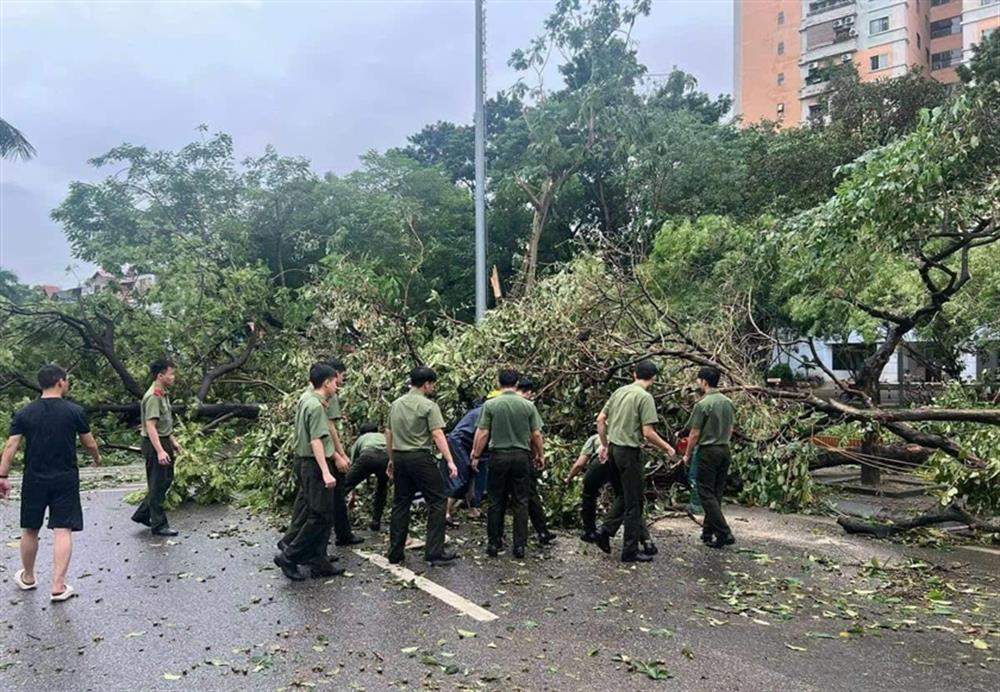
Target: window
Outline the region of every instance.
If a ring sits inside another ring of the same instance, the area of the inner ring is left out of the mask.
[[[921,36],[918,31],[916,35],[916,41],[918,50],[922,47],[922,43]]]
[[[784,73],[778,73],[777,78],[777,83],[779,86],[783,85],[785,80],[784,75]]]
[[[811,104],[809,108],[808,116],[810,121],[817,121],[823,118],[824,112],[822,104]]]
[[[782,119],[785,111],[785,107],[784,103],[778,103],[776,108],[777,114],[778,119]]]
[[[869,34],[876,34],[885,32],[889,30],[889,19],[887,15],[886,17],[881,17],[870,21],[869,30]]]
[[[784,42],[779,42],[777,48],[777,54],[780,55],[784,55],[785,49]]]
[[[936,70],[945,69],[960,64],[962,60],[962,49],[956,49],[948,51],[933,54],[930,61],[932,70]]]
[[[783,11],[779,11],[778,15],[777,16],[777,23],[782,26],[785,22],[785,16]]]
[[[889,54],[887,53],[872,56],[870,59],[871,70],[874,71],[884,69],[889,66]]]
[[[934,6],[939,6],[944,5],[950,2],[950,0],[931,0],[931,5]]]
[[[961,25],[961,16],[959,15],[954,17],[936,21],[931,23],[930,37],[933,39],[951,35],[960,34],[962,30]]]
[[[876,344],[832,344],[832,369],[836,371],[847,371],[853,373],[859,370],[865,359],[869,357],[875,353],[876,348]]]

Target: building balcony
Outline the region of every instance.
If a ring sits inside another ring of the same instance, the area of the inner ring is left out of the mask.
[[[856,2],[852,0],[840,0],[819,13],[809,13],[803,16],[799,26],[802,32],[810,27],[822,24],[853,15],[857,15],[858,9]]]
[[[830,90],[831,86],[828,78],[822,78],[822,82],[818,80],[810,82],[810,78],[807,77],[805,86],[800,89],[799,98],[806,99],[815,97],[825,93]]]
[[[807,16],[811,16],[825,13],[849,5],[854,5],[856,0],[815,0],[809,3]]]

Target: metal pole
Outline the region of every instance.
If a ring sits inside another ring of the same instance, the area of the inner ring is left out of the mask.
[[[475,196],[475,237],[476,323],[480,322],[485,315],[487,298],[486,289],[487,284],[486,271],[486,219],[485,196],[485,128],[484,105],[484,65],[483,54],[484,50],[483,33],[484,27],[483,0],[475,0],[475,70]]]

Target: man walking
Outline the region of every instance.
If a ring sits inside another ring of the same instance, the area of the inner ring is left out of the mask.
[[[542,421],[534,403],[517,392],[518,374],[506,369],[499,374],[500,395],[484,403],[478,422],[472,456],[472,467],[478,471],[480,457],[489,442],[491,468],[487,492],[489,499],[487,518],[488,541],[487,554],[493,558],[499,554],[504,521],[505,509],[509,505],[513,510],[513,556],[519,559],[524,558],[527,540],[528,506],[532,463],[539,469],[544,463]]]
[[[615,501],[603,525],[596,535],[594,542],[605,553],[611,553],[610,539],[624,522],[624,536],[621,558],[622,562],[651,562],[653,556],[639,552],[644,500],[644,465],[641,454],[641,446],[646,441],[673,456],[674,448],[659,436],[653,427],[658,420],[655,401],[648,390],[658,373],[657,367],[650,360],[644,360],[635,365],[634,382],[615,390],[597,418],[598,433],[601,443],[600,457],[602,462],[610,465],[610,480],[615,493]]]
[[[735,414],[735,408],[731,400],[720,392],[715,391],[720,379],[720,372],[711,366],[699,369],[697,381],[704,395],[695,406],[689,421],[691,431],[684,461],[689,464],[693,454],[697,453],[698,460],[697,477],[698,494],[704,511],[704,520],[701,540],[710,547],[721,548],[735,543],[735,539],[723,515],[721,507],[729,469],[731,463],[730,444]]]
[[[611,465],[600,461],[601,444],[599,434],[593,434],[583,445],[577,459],[572,466],[565,480],[569,484],[579,474],[583,473],[583,486],[581,504],[581,517],[584,530],[580,537],[583,542],[594,543],[597,539],[596,515],[598,498],[604,486],[610,482]],[[658,551],[649,534],[645,521],[640,523],[640,541],[643,553],[647,555],[655,555]]]
[[[299,565],[309,564],[313,578],[341,575],[345,570],[333,566],[326,554],[334,522],[334,491],[336,480],[330,468],[334,453],[325,404],[337,390],[337,372],[327,364],[320,362],[310,368],[309,378],[313,389],[302,394],[297,405],[294,427],[296,456],[294,465],[298,488],[292,524],[286,536],[282,550],[274,558],[274,562],[290,580],[300,581],[304,578],[299,571]]]
[[[141,420],[142,452],[145,460],[147,483],[147,495],[131,517],[133,521],[150,527],[153,535],[169,537],[179,533],[170,527],[163,507],[167,493],[173,481],[175,459],[183,451],[173,432],[173,414],[168,392],[175,382],[175,364],[170,359],[156,360],[149,366],[153,382],[142,398],[140,410]]]
[[[455,553],[445,549],[447,487],[431,452],[436,447],[445,460],[450,478],[455,479],[458,474],[443,430],[444,426],[443,416],[437,404],[427,397],[433,393],[437,377],[432,368],[416,367],[410,373],[410,391],[393,402],[390,408],[388,426],[386,434],[389,459],[387,471],[395,486],[394,501],[391,515],[388,560],[394,564],[402,564],[409,527],[411,506],[415,493],[419,491],[427,502],[427,532],[425,546],[425,559],[432,564],[444,564],[457,558]]]
[[[101,463],[101,457],[82,408],[64,399],[69,383],[66,371],[55,365],[46,365],[38,372],[38,383],[42,391],[41,396],[15,414],[8,439],[0,457],[0,497],[7,497],[11,489],[8,473],[23,438],[26,443],[21,495],[20,523],[22,530],[20,549],[23,568],[14,574],[14,581],[21,590],[37,589],[35,565],[39,543],[39,532],[48,509],[48,526],[54,533],[54,565],[50,599],[54,602],[66,601],[74,595],[74,588],[65,582],[72,554],[72,532],[83,530],[83,521],[75,443],[77,435],[97,466]]]
[[[387,473],[388,457],[386,437],[374,423],[364,423],[359,430],[360,434],[352,446],[350,452],[351,465],[345,480],[344,495],[349,494],[360,484],[372,476],[376,478],[376,485],[372,511],[372,519],[368,529],[374,532],[379,532],[387,497],[388,478]]]

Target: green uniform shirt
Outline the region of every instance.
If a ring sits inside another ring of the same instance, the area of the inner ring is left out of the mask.
[[[644,443],[643,426],[655,424],[658,420],[654,398],[648,391],[636,382],[619,388],[612,394],[602,410],[607,417],[607,435],[609,442],[618,446],[640,448]]]
[[[515,392],[507,391],[485,402],[481,409],[476,428],[490,431],[489,448],[493,450],[520,449],[530,451],[532,434],[542,429],[542,420],[533,402]]]
[[[579,456],[586,456],[589,463],[598,458],[600,450],[601,444],[599,435],[594,434],[585,442],[580,451]]]
[[[431,453],[435,447],[431,431],[444,428],[444,422],[440,409],[437,404],[429,399],[421,392],[412,388],[408,393],[392,402],[389,414],[389,427],[392,433],[394,451],[423,451]]]
[[[356,461],[359,455],[366,450],[373,449],[384,450],[388,447],[386,437],[383,433],[377,432],[370,432],[362,435],[355,441],[350,450],[350,457],[352,461]]]
[[[158,387],[154,382],[143,396],[141,404],[142,421],[141,430],[142,437],[148,437],[146,426],[147,421],[155,419],[157,432],[160,437],[166,437],[172,435],[173,429],[173,420],[171,406],[166,390]]]
[[[342,433],[342,421],[343,417],[339,399],[339,395],[335,393],[331,396],[326,405],[326,409],[327,417],[330,421],[334,421],[338,431]]]
[[[311,445],[311,440],[318,439],[323,441],[324,454],[326,458],[333,457],[334,447],[328,426],[324,401],[313,389],[302,395],[298,401],[295,420],[295,452],[297,456],[310,458],[314,457]]]
[[[735,413],[735,408],[731,400],[723,394],[716,392],[711,392],[702,398],[694,407],[688,425],[693,430],[700,430],[701,434],[698,441],[698,446],[721,445],[726,445],[730,443]]]

